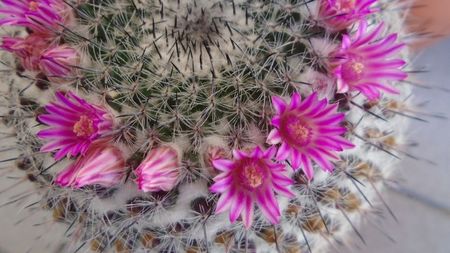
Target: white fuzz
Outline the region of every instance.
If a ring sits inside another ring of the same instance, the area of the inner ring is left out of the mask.
[[[212,167],[210,156],[231,159],[231,150],[259,146],[267,148],[266,137],[271,129],[270,120],[273,116],[271,96],[280,96],[288,99],[294,91],[306,96],[317,90],[321,96],[335,102],[334,81],[327,76],[327,58],[340,41],[317,25],[313,18],[317,16],[317,1],[281,1],[213,0],[106,0],[98,1],[71,1],[79,10],[80,24],[61,35],[83,55],[74,83],[61,85],[51,84],[43,85],[38,73],[19,70],[17,59],[1,51],[2,68],[0,98],[2,149],[11,149],[17,158],[4,164],[26,167],[18,182],[33,181],[34,190],[44,197],[40,205],[53,211],[56,220],[72,225],[66,234],[72,236],[74,242],[61,248],[74,251],[79,248],[85,252],[100,244],[104,251],[126,249],[130,252],[207,252],[244,252],[245,247],[250,252],[309,252],[335,252],[335,244],[351,245],[357,236],[358,224],[380,208],[380,196],[384,183],[395,171],[399,156],[404,155],[408,143],[407,128],[409,119],[398,115],[387,109],[402,111],[411,108],[410,89],[405,83],[394,84],[401,92],[400,96],[385,95],[373,105],[361,95],[349,98],[347,104],[342,102],[340,110],[346,113],[347,138],[357,147],[340,153],[334,173],[323,172],[319,167],[314,167],[315,178],[309,183],[301,172],[294,172],[285,164],[295,182],[291,189],[296,195],[293,199],[277,196],[281,214],[281,223],[273,227],[256,207],[252,229],[245,230],[241,221],[231,224],[227,213],[214,214],[218,196],[208,189],[219,172]],[[56,163],[51,154],[38,152],[43,142],[35,136],[39,130],[46,128],[35,120],[44,106],[53,101],[55,91],[73,91],[89,101],[107,108],[115,118],[116,125],[111,136],[127,158],[127,177],[124,182],[110,189],[97,188],[63,189],[53,183],[53,177],[75,159],[66,159]],[[170,192],[139,192],[134,171],[147,152],[158,145],[168,145],[176,150],[181,168],[180,184]],[[403,33],[403,18],[392,1],[380,0],[385,11],[371,16],[370,24],[384,21],[391,32]],[[6,28],[4,34],[26,36],[26,31]],[[58,241],[65,235],[51,233],[51,241]],[[36,108],[27,108],[25,99],[29,99]],[[403,50],[403,58],[408,59],[408,50]]]

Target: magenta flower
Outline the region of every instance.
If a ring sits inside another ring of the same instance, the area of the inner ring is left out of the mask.
[[[357,21],[364,19],[368,15],[376,11],[377,10],[370,7],[378,0],[319,0],[319,15],[320,23],[325,27],[332,31],[339,31],[345,29]]]
[[[271,131],[267,139],[268,143],[273,145],[282,143],[277,152],[276,158],[281,161],[288,160],[296,171],[302,164],[302,168],[309,180],[313,179],[313,173],[312,161],[315,161],[323,170],[331,172],[334,168],[331,161],[339,159],[336,152],[355,146],[340,135],[346,133],[346,128],[340,125],[346,116],[342,113],[337,113],[337,104],[330,105],[326,99],[318,100],[317,93],[313,93],[303,101],[298,93],[292,95],[289,105],[280,98],[275,96],[271,99],[277,115],[272,118],[272,123],[276,128]]]
[[[73,66],[78,65],[80,57],[76,50],[66,45],[56,46],[54,44],[48,37],[40,34],[31,34],[24,39],[20,38],[7,37],[3,37],[0,47],[2,49],[12,53],[17,57],[18,57],[24,69],[31,71],[41,71],[49,77],[61,77],[66,78],[73,70]]]
[[[75,156],[79,154],[84,155],[92,142],[111,130],[112,126],[112,118],[104,108],[93,105],[71,92],[66,94],[57,91],[56,96],[57,101],[50,104],[44,107],[48,113],[38,116],[39,121],[51,127],[37,133],[38,137],[49,141],[41,147],[41,152],[49,152],[58,150],[55,155],[55,159],[59,160],[66,156]]]
[[[136,182],[137,182],[139,190],[146,192],[165,191],[170,191],[176,186],[178,182],[181,159],[179,153],[174,148],[167,146],[163,146],[151,150],[135,171],[137,178]]]
[[[43,73],[48,77],[66,77],[71,74],[74,66],[78,65],[79,61],[79,56],[78,52],[74,49],[65,45],[54,47],[55,48],[50,48],[42,53],[40,60],[40,65]]]
[[[56,184],[62,187],[80,188],[89,185],[99,185],[105,187],[110,187],[120,183],[120,182],[126,173],[125,159],[121,150],[109,143],[104,141],[100,141],[92,144],[87,150],[85,156],[81,156],[64,170],[58,174],[55,180]]]
[[[389,81],[395,81],[407,79],[407,74],[400,68],[406,64],[404,60],[396,58],[392,59],[395,54],[406,45],[403,43],[396,43],[397,38],[397,34],[391,34],[384,38],[380,39],[379,36],[384,26],[381,24],[371,32],[366,32],[367,23],[362,21],[355,35],[351,39],[348,35],[344,35],[341,48],[339,51],[334,54],[334,73],[337,80],[337,89],[339,93],[343,93],[355,90],[362,92],[369,100],[378,99],[381,95],[380,91],[384,91],[388,93],[397,94],[399,91],[385,82]]]
[[[42,52],[48,48],[51,44],[51,41],[46,37],[39,34],[30,34],[27,38],[23,39],[22,38],[4,37],[2,39],[2,43],[0,48],[14,54],[20,61],[23,68],[27,70],[34,71],[40,71],[41,67],[41,60]]]
[[[9,25],[26,27],[37,33],[48,34],[62,29],[62,25],[66,25],[73,21],[73,14],[70,6],[66,5],[63,1],[59,0],[1,0],[0,12],[3,16],[0,20],[0,26],[4,26]]]
[[[272,159],[276,152],[274,146],[265,151],[258,147],[253,149],[251,153],[234,150],[233,153],[234,160],[230,160],[222,159],[213,161],[213,166],[222,173],[214,178],[215,183],[209,188],[213,193],[222,193],[217,204],[215,212],[220,213],[230,209],[229,218],[233,224],[240,215],[245,227],[249,229],[253,221],[254,202],[256,202],[264,215],[272,224],[278,224],[280,220],[280,209],[276,198],[274,192],[276,192],[290,198],[295,195],[287,187],[294,182],[285,175],[285,165],[273,162]]]

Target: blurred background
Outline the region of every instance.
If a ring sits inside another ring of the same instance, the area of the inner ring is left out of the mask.
[[[429,122],[412,121],[406,137],[410,140],[419,143],[419,146],[410,149],[410,153],[421,159],[417,160],[404,158],[399,165],[401,167],[394,179],[400,182],[400,187],[387,189],[383,194],[387,203],[397,217],[397,221],[388,215],[376,222],[363,224],[359,229],[367,244],[360,243],[356,238],[352,252],[377,253],[450,253],[450,120],[437,117],[422,117]],[[450,0],[422,0],[415,3],[407,21],[409,30],[424,39],[415,41],[411,46],[414,53],[413,60],[415,70],[427,70],[413,75],[418,82],[426,87],[414,88],[415,104],[426,103],[423,109],[431,114],[441,114],[450,118],[450,40],[446,36],[450,31]],[[64,227],[51,221],[51,214],[39,209],[29,217],[19,206],[9,205],[0,208],[0,253],[33,252],[53,252],[45,250],[51,235],[47,234],[41,237],[43,230],[55,235],[64,234]],[[24,191],[30,188],[23,184],[0,198],[0,206],[9,201],[5,198]],[[11,185],[11,180],[2,176],[0,180],[1,191],[6,186]],[[350,252],[347,247],[339,252]]]

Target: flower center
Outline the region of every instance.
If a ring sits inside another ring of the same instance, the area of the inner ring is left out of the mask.
[[[288,127],[291,129],[291,133],[298,141],[302,142],[306,142],[308,139],[310,135],[310,130],[305,126],[300,123],[298,123]]]
[[[36,11],[38,9],[39,5],[39,3],[35,1],[31,1],[29,4],[29,10],[34,11]]]
[[[343,13],[348,13],[355,9],[355,0],[337,0],[335,3],[335,9],[338,10]]]
[[[94,133],[94,129],[93,122],[90,118],[85,115],[82,115],[79,120],[79,121],[76,122],[73,127],[73,132],[79,137],[86,137],[91,135]]]
[[[304,120],[303,120],[298,117],[294,115],[291,115],[291,118],[286,121],[286,129],[291,141],[297,145],[305,145],[309,143],[311,141],[312,131],[311,127],[304,123]]]
[[[366,66],[362,63],[357,61],[349,61],[342,66],[342,76],[344,80],[349,81],[358,81],[362,79],[364,73],[365,67]]]
[[[244,167],[243,170],[242,174],[245,180],[245,183],[249,186],[253,188],[256,188],[260,186],[263,182],[263,173],[253,164],[249,164]]]

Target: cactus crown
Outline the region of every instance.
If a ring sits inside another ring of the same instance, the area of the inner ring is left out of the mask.
[[[327,242],[332,236],[340,241],[351,227],[360,236],[353,223],[364,212],[370,212],[375,193],[360,190],[366,182],[376,190],[386,178],[386,172],[396,156],[396,132],[403,124],[402,118],[387,109],[402,100],[388,94],[401,91],[399,98],[407,97],[409,88],[372,84],[380,75],[390,81],[403,80],[403,60],[381,61],[382,66],[395,70],[378,73],[367,73],[379,59],[402,47],[393,44],[397,37],[385,37],[381,28],[370,24],[374,38],[382,35],[384,43],[365,37],[366,19],[377,25],[381,16],[368,6],[391,8],[387,1],[223,0],[94,0],[82,1],[48,0],[37,1],[23,0],[19,4],[30,31],[21,30],[15,34],[26,38],[3,37],[2,49],[13,52],[20,62],[10,68],[18,74],[3,78],[9,85],[3,92],[2,103],[7,110],[3,120],[5,126],[13,129],[8,136],[15,137],[20,155],[14,160],[43,195],[42,207],[51,209],[56,220],[70,223],[69,232],[78,224],[79,232],[72,234],[77,243],[75,250],[90,246],[92,250],[101,251],[113,248],[118,252],[255,252],[317,252],[331,245]],[[225,178],[240,179],[230,185],[248,194],[235,202],[220,201],[227,194],[220,183]],[[352,5],[358,13],[352,16],[337,5],[327,6],[336,2]],[[341,62],[358,54],[371,59],[350,64]],[[46,42],[49,35],[51,40],[41,46],[34,42],[31,50],[27,41],[37,37]],[[347,77],[354,73],[367,82],[357,85]],[[216,213],[220,207],[229,208],[231,224],[226,216]],[[255,200],[259,206],[242,206],[246,200]],[[257,190],[271,195],[265,199],[256,197]],[[53,15],[38,12],[44,7],[54,11]],[[366,45],[380,55],[366,53]],[[53,138],[56,128],[63,141]],[[378,96],[376,101],[365,99],[370,96]],[[83,140],[72,146],[70,140]],[[351,140],[357,147],[341,153],[352,146]],[[3,10],[4,15],[19,16]],[[77,159],[68,167],[66,161]],[[53,157],[47,153],[57,151]]]

